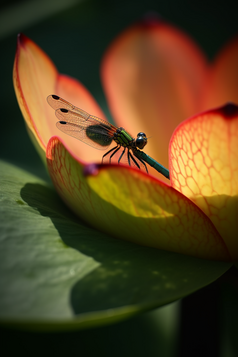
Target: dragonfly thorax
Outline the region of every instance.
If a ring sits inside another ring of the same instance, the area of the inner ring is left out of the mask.
[[[121,146],[127,148],[131,147],[131,146],[134,141],[134,139],[124,128],[120,127],[121,128],[117,128],[116,132],[114,134],[113,138],[116,143]]]
[[[135,141],[136,147],[140,149],[143,149],[147,143],[147,138],[145,133],[141,132],[137,134],[137,139]]]

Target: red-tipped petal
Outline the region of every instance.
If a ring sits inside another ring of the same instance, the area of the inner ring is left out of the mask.
[[[224,240],[233,259],[238,259],[237,218],[238,220],[238,106],[229,104],[223,107],[203,113],[184,122],[176,129],[170,143],[170,169],[171,185],[193,201],[204,211],[214,224]]]
[[[100,230],[117,238],[128,240],[140,244],[210,259],[230,260],[229,254],[223,241],[211,222],[202,211],[187,198],[171,187],[155,179],[148,175],[128,167],[115,165],[92,165],[84,167],[67,149],[58,137],[52,137],[48,145],[46,154],[49,171],[54,184],[59,194],[66,204],[79,216],[91,225]]]
[[[13,80],[15,91],[19,105],[29,130],[36,140],[39,146],[44,150],[45,150],[49,136],[50,138],[49,129],[46,123],[46,115],[45,111],[46,105],[46,93],[53,90],[53,83],[55,83],[57,72],[55,67],[51,61],[41,49],[32,41],[24,35],[18,35],[17,47],[13,71]]]
[[[198,48],[187,36],[177,29],[162,22],[148,21],[144,22],[131,27],[116,39],[106,53],[102,63],[102,79],[112,113],[118,124],[124,127],[134,135],[141,131],[145,132],[150,139],[146,152],[153,157],[163,165],[168,167],[168,144],[174,129],[181,121],[194,114],[199,110],[199,100],[207,71],[206,61]]]
[[[86,145],[59,131],[56,126],[57,119],[54,111],[48,104],[46,99],[48,95],[53,94],[59,95],[73,104],[82,108],[90,113],[100,117],[104,117],[103,113],[91,95],[84,86],[74,79],[58,73],[56,68],[48,56],[32,40],[21,34],[18,38],[17,48],[13,72],[13,76],[14,86],[19,105],[26,122],[31,137],[36,147],[43,156],[50,137],[57,134],[61,136],[70,148],[84,160],[96,160],[101,161],[101,154],[94,149]]]

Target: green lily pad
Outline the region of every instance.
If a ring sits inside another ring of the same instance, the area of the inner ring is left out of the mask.
[[[116,322],[147,310],[170,303],[201,288],[215,280],[231,267],[232,263],[205,260],[161,250],[141,246],[110,237],[89,227],[72,214],[59,198],[53,188],[47,183],[29,173],[7,163],[1,162],[1,182],[0,186],[1,196],[0,217],[0,322],[38,330],[55,330],[83,328]]]

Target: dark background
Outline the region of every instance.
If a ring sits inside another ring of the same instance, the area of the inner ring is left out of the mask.
[[[42,164],[31,143],[26,132],[24,122],[15,97],[12,81],[12,70],[16,45],[16,37],[18,32],[22,32],[38,44],[52,59],[60,72],[67,74],[78,79],[89,89],[101,106],[107,116],[111,120],[105,97],[101,86],[99,73],[100,61],[104,52],[113,39],[128,26],[137,21],[149,12],[155,12],[164,20],[179,27],[190,35],[200,46],[211,61],[226,42],[238,33],[237,1],[233,0],[221,1],[176,0],[144,1],[87,0],[83,1],[69,0],[16,1],[3,0],[0,6],[0,43],[1,47],[0,58],[1,72],[0,81],[1,107],[0,158],[9,161],[42,177],[48,179]],[[4,350],[4,356],[60,355],[83,356],[156,356],[167,356],[168,350],[163,350],[163,343],[160,332],[155,323],[156,315],[150,313],[113,326],[81,332],[42,334],[1,329],[1,335],[5,342],[0,348]],[[180,354],[176,352],[176,339],[167,342],[175,345],[170,351],[173,357]],[[222,310],[232,312],[229,296],[225,294],[227,308]],[[233,354],[224,352],[220,355],[226,357]],[[224,334],[227,335],[226,322],[224,322]],[[73,1],[74,5],[66,7]]]

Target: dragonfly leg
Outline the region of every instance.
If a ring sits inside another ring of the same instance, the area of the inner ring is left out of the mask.
[[[125,147],[122,153],[119,158],[118,163],[120,163],[120,161],[124,154],[126,149],[126,147]]]
[[[129,148],[127,153],[128,163],[130,167],[131,165],[130,159],[129,152],[130,154],[129,150]]]
[[[104,156],[105,158],[108,154],[116,149],[116,151],[110,156],[110,160],[111,162],[111,157],[114,155],[117,150],[119,150],[120,146],[118,146],[118,145],[114,147],[107,152],[102,156],[102,164],[103,162]]]
[[[111,164],[111,159],[116,153],[120,148],[122,146],[118,146],[115,150],[111,155],[109,161]]]
[[[148,175],[148,170],[146,165],[144,161],[138,157],[137,158],[144,166],[146,170],[146,171]]]
[[[130,152],[128,148],[128,161],[130,166],[131,166],[130,163],[130,157],[132,159],[136,166],[140,169],[140,167],[136,160],[135,159]]]

